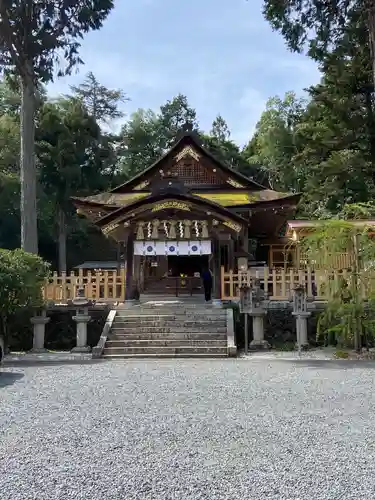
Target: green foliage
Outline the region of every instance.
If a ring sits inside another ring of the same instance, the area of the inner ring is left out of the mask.
[[[306,174],[302,165],[291,162],[298,151],[299,144],[298,127],[302,119],[306,103],[304,99],[299,98],[292,92],[287,92],[283,99],[276,97],[269,99],[265,110],[262,114],[256,128],[256,132],[253,139],[245,150],[249,163],[260,165],[271,187],[275,189],[298,192],[303,190]]]
[[[81,0],[72,1],[58,0],[52,2],[48,0],[41,1],[27,0],[22,2],[14,1],[0,2],[0,39],[2,51],[0,63],[3,68],[13,71],[26,81],[31,80],[35,83],[51,81],[53,77],[54,67],[58,62],[62,50],[66,64],[66,68],[60,68],[60,74],[69,74],[74,66],[82,62],[78,54],[81,39],[83,34],[89,31],[99,29],[114,6],[113,0],[97,0],[93,1]]]
[[[291,50],[299,52],[306,48],[309,55],[314,58],[320,60],[334,47],[339,45],[352,21],[357,18],[360,13],[364,23],[366,19],[366,10],[360,0],[288,0],[281,2],[277,0],[264,0],[263,7],[264,15],[274,29],[281,32]]]
[[[119,103],[129,100],[121,89],[109,89],[100,83],[92,72],[89,72],[86,77],[85,81],[81,84],[77,86],[71,86],[72,96],[82,103],[90,115],[97,121],[101,121],[107,123],[112,120],[123,117],[123,113],[118,108]]]
[[[334,354],[335,358],[340,359],[348,359],[349,357],[349,353],[347,351],[339,350],[338,348]]]
[[[375,245],[368,226],[364,224],[356,224],[347,220],[336,219],[324,221],[302,241],[302,248],[308,259],[320,272],[325,271],[324,294],[328,301],[324,311],[319,316],[317,332],[318,337],[324,336],[328,340],[333,339],[341,346],[354,346],[358,351],[363,343],[374,337],[375,302],[371,299],[372,287],[372,277],[371,272],[375,258]],[[366,205],[354,206],[347,206],[339,216],[358,214],[370,216],[375,206],[368,204],[366,209]],[[336,257],[340,253],[348,253],[349,267],[345,273],[339,269],[334,273]],[[367,290],[366,297],[370,296],[370,300],[364,299],[362,293],[363,289]]]
[[[6,336],[6,326],[9,316],[14,315],[18,310],[33,307],[37,308],[43,306],[42,290],[42,286],[45,280],[48,275],[49,267],[39,256],[27,253],[19,249],[12,251],[0,249],[0,313],[2,333]]]

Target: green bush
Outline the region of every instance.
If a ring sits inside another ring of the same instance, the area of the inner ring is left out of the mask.
[[[14,316],[22,310],[39,308],[43,307],[42,286],[49,273],[49,265],[42,260],[38,255],[31,254],[19,249],[13,251],[0,249],[0,333],[7,339],[7,326],[9,318]]]
[[[349,357],[349,353],[346,351],[341,350],[337,350],[334,354],[334,357],[338,359],[348,359]]]

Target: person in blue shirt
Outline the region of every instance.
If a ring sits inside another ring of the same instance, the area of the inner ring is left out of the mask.
[[[205,298],[206,302],[210,301],[211,299],[212,285],[212,275],[209,269],[208,268],[204,268],[201,275],[203,283]]]

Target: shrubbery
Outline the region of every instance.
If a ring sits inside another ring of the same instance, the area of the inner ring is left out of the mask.
[[[49,265],[38,256],[19,249],[13,251],[0,249],[0,333],[7,339],[8,322],[11,317],[15,315],[21,310],[35,308],[43,307],[42,286],[49,273]]]

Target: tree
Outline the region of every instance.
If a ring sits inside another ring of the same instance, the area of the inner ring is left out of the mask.
[[[158,116],[151,110],[139,109],[131,115],[130,119],[124,125],[120,133],[120,148],[119,152],[120,160],[120,168],[127,179],[129,179],[155,162],[163,153],[163,151],[160,145],[159,122]]]
[[[293,92],[287,92],[283,100],[276,96],[268,100],[266,108],[257,124],[255,134],[250,147],[245,148],[244,154],[248,155],[247,160],[251,163],[260,165],[266,176],[269,184],[272,188],[288,191],[300,191],[304,184],[305,174],[302,169],[298,169],[293,165],[292,160],[298,149],[296,131],[303,114],[306,103],[303,99],[298,99]]]
[[[163,155],[171,147],[186,124],[188,124],[192,130],[198,130],[198,124],[196,118],[196,111],[190,106],[186,97],[179,93],[177,96],[170,100],[160,107],[160,112],[156,113],[151,110],[140,109],[131,115],[130,120],[124,125],[120,134],[121,140],[121,144],[119,154],[121,156],[120,163],[122,172],[129,178],[148,167]]]
[[[187,124],[192,131],[198,130],[198,124],[196,114],[196,110],[189,105],[187,97],[182,94],[179,94],[160,107],[160,112],[158,116],[159,138],[159,146],[165,153],[172,145],[181,131]]]
[[[96,121],[107,123],[111,120],[123,117],[124,115],[118,108],[119,103],[129,100],[121,89],[112,90],[100,84],[93,73],[89,72],[86,77],[85,81],[79,85],[70,87],[74,97],[83,103],[88,111]]]
[[[351,37],[352,30],[359,28],[365,35],[365,46],[371,56],[372,76],[372,81],[375,85],[375,0],[309,0],[305,1],[297,0],[288,0],[281,2],[277,0],[264,0],[263,13],[274,29],[281,32],[291,50],[300,52],[307,48],[308,55],[321,62],[342,44],[343,40]]]
[[[113,7],[113,0],[76,0],[67,2],[66,0],[26,0],[21,2],[17,0],[0,0],[0,41],[1,55],[0,62],[5,72],[17,75],[21,88],[21,112],[20,125],[21,147],[20,167],[21,177],[21,247],[36,254],[38,250],[36,196],[35,144],[35,113],[37,105],[38,86],[53,79],[55,65],[62,50],[66,61],[66,67],[60,69],[59,74],[68,74],[75,65],[82,62],[78,56],[79,40],[85,32],[99,29]]]
[[[214,138],[220,143],[224,143],[224,142],[229,140],[230,138],[230,131],[228,126],[226,122],[223,117],[219,114],[215,119],[212,124],[211,129],[209,135]]]
[[[101,156],[100,129],[97,123],[80,102],[69,99],[62,99],[56,103],[46,103],[41,112],[36,136],[37,140],[36,147],[40,176],[40,181],[52,205],[50,214],[55,214],[56,228],[55,233],[57,237],[59,252],[59,271],[66,271],[67,265],[66,249],[68,229],[67,216],[73,220],[73,208],[70,201],[70,196],[77,195],[88,195],[98,190],[107,189],[106,174],[103,170],[103,164]]]
[[[350,44],[342,45],[339,54],[334,54],[327,59],[323,78],[321,83],[308,89],[311,99],[296,130],[298,150],[291,162],[297,168],[303,168],[306,174],[304,205],[306,215],[310,217],[328,217],[340,211],[345,204],[365,202],[374,197],[374,168],[375,152],[374,131],[375,127],[373,103],[371,73],[368,69],[366,51],[361,50],[360,41],[352,38]]]

